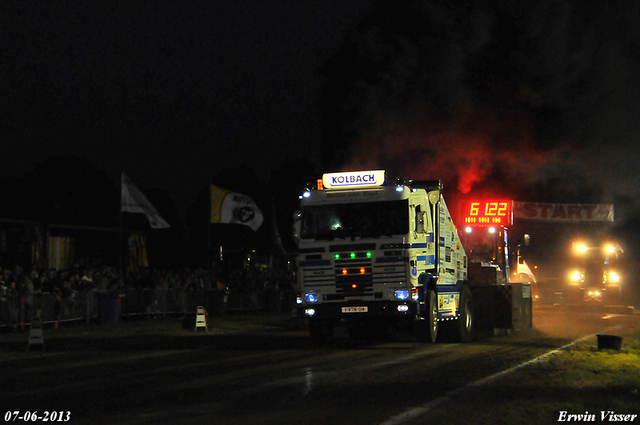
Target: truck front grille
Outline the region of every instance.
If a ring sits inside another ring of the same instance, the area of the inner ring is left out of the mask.
[[[373,295],[372,268],[371,259],[355,258],[354,259],[338,260],[335,261],[335,271],[336,293],[345,297],[349,297]]]

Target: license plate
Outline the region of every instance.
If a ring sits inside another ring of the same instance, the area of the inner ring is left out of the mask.
[[[368,312],[368,307],[366,306],[355,306],[353,307],[342,307],[342,313],[364,313]]]

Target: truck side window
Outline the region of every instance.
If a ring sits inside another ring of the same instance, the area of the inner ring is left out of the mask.
[[[417,205],[415,209],[416,213],[415,221],[416,223],[416,232],[419,233],[424,233],[425,229],[424,228],[424,211],[422,211],[421,206]]]

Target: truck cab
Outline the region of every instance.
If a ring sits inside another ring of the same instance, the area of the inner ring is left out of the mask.
[[[388,182],[384,170],[325,174],[316,186],[303,193],[295,232],[298,245],[298,315],[308,320],[312,338],[320,343],[330,338],[334,325],[345,324],[353,337],[359,333],[384,332],[390,328],[407,325],[421,329],[425,339],[435,340],[441,323],[463,320],[464,327],[455,329],[462,339],[470,339],[472,332],[472,313],[468,290],[464,290],[467,277],[467,257],[442,194],[442,183],[438,181],[404,181]]]

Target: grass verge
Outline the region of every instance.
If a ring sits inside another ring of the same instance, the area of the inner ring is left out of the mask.
[[[621,351],[605,349],[598,350],[596,336],[591,337],[551,355],[477,387],[471,387],[425,414],[435,423],[494,424],[510,424],[533,425],[569,422],[609,423],[614,419],[625,420],[629,423],[640,423],[640,328],[634,327],[617,334],[624,337]],[[617,415],[623,414],[629,416],[611,416],[610,411]],[[581,417],[569,415],[586,415]]]

